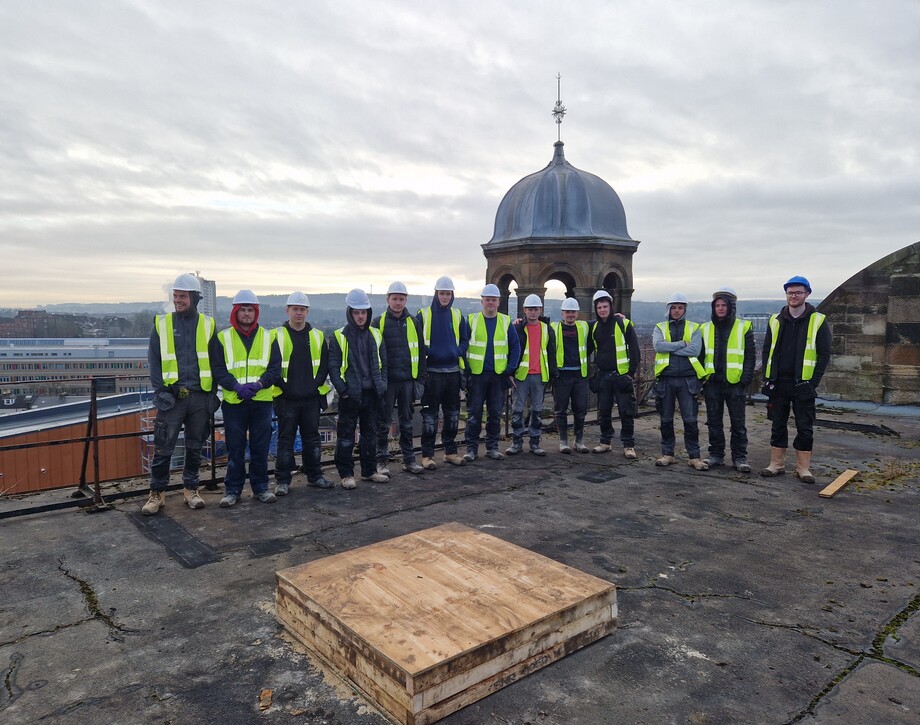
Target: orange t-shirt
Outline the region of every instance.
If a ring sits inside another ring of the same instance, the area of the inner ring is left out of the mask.
[[[527,325],[527,332],[529,352],[529,365],[528,374],[541,374],[542,325],[538,323],[535,325]]]

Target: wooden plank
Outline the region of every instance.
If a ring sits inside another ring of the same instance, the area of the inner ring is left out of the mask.
[[[847,469],[841,474],[830,484],[819,492],[819,496],[825,498],[831,498],[854,477],[860,472],[853,469]]]

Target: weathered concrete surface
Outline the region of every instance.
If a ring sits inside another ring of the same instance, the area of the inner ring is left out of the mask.
[[[216,550],[220,561],[186,569],[133,521],[141,500],[120,503],[114,511],[93,515],[69,511],[0,521],[0,720],[6,723],[252,723],[385,723],[385,719],[336,677],[324,671],[282,634],[272,615],[275,570],[440,523],[457,520],[617,583],[621,626],[614,634],[445,719],[445,723],[660,723],[917,722],[920,717],[920,545],[920,424],[844,413],[834,419],[886,424],[902,433],[901,439],[818,428],[814,469],[821,483],[807,486],[790,475],[769,479],[722,469],[701,473],[680,465],[661,470],[651,465],[658,446],[654,415],[638,423],[640,461],[629,463],[618,455],[560,456],[551,437],[544,438],[549,456],[488,461],[413,477],[400,473],[387,485],[360,484],[356,492],[308,490],[297,477],[292,495],[270,506],[247,499],[233,509],[221,510],[212,494],[204,511],[191,512],[172,493],[161,524],[179,523],[191,536]],[[749,408],[753,464],[767,462],[767,428],[760,408]],[[849,466],[866,472],[830,501],[817,497],[819,488]],[[272,691],[271,707],[260,712],[257,699],[264,688]],[[0,501],[0,511],[24,505],[19,501]]]

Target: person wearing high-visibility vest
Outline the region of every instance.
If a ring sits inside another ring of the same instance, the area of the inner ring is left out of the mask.
[[[391,283],[387,291],[387,309],[370,324],[381,332],[387,358],[387,387],[378,412],[377,456],[377,472],[389,476],[390,472],[388,465],[389,455],[388,445],[389,431],[395,406],[399,425],[399,446],[405,472],[420,474],[426,470],[417,462],[414,450],[414,433],[413,429],[414,401],[422,397],[427,377],[424,341],[421,326],[407,309],[408,291],[404,283],[397,281]]]
[[[349,490],[356,488],[353,453],[356,437],[356,431],[360,431],[359,455],[362,480],[383,483],[389,481],[389,475],[376,471],[378,412],[387,387],[387,352],[381,332],[370,324],[373,314],[368,296],[363,290],[355,288],[346,295],[346,324],[334,332],[329,342],[329,377],[338,395],[337,441],[335,452],[335,463],[342,487]]]
[[[529,294],[524,301],[524,324],[515,325],[522,353],[514,376],[517,381],[512,398],[512,443],[505,451],[506,455],[515,455],[523,451],[523,437],[525,429],[524,410],[529,407],[528,423],[529,447],[532,454],[545,457],[546,452],[540,445],[542,430],[542,412],[545,389],[548,383],[558,376],[557,366],[555,334],[550,326],[541,319],[544,304],[537,294]]]
[[[310,308],[309,296],[297,290],[288,296],[285,309],[289,320],[272,332],[281,356],[281,375],[273,391],[278,430],[275,470],[275,494],[280,497],[288,494],[296,466],[295,455],[295,441],[298,429],[301,437],[303,468],[309,486],[325,489],[331,488],[335,485],[321,473],[321,440],[319,431],[321,411],[326,407],[326,395],[330,389],[327,384],[328,370],[328,349],[323,331],[313,327],[307,320]]]
[[[457,466],[465,464],[458,452],[456,440],[459,426],[461,386],[465,383],[464,359],[469,343],[469,326],[463,314],[453,306],[454,298],[454,284],[450,277],[442,276],[435,283],[434,295],[430,306],[419,310],[416,318],[421,326],[426,353],[427,378],[421,402],[422,431],[421,436],[421,465],[427,470],[435,470],[437,465],[434,459],[434,452],[440,411],[443,417],[441,438],[444,449],[444,462]]]
[[[559,449],[562,454],[571,454],[573,449],[569,446],[568,429],[568,409],[571,404],[573,419],[574,449],[580,453],[587,453],[591,450],[584,444],[584,425],[588,407],[588,358],[594,350],[594,344],[589,323],[583,320],[576,320],[580,307],[576,298],[568,297],[561,304],[562,321],[552,325],[555,337],[558,375],[553,385],[554,403],[554,416],[559,437]]]
[[[509,316],[498,312],[501,294],[496,284],[486,284],[481,293],[482,311],[469,316],[470,339],[465,362],[468,375],[467,392],[467,422],[464,441],[467,450],[462,459],[468,463],[475,461],[478,456],[479,438],[482,427],[482,415],[484,404],[487,411],[486,434],[486,456],[495,460],[503,459],[504,455],[499,450],[500,418],[507,390],[515,385],[514,372],[518,366],[520,355],[520,343]]]
[[[771,421],[771,461],[760,473],[765,476],[782,475],[785,471],[785,456],[788,445],[788,420],[791,407],[797,432],[793,443],[796,454],[795,473],[802,482],[815,483],[815,478],[810,469],[813,447],[816,391],[831,358],[832,332],[825,316],[806,300],[813,290],[804,276],[794,276],[785,283],[786,304],[779,313],[770,318],[762,350],[765,390],[768,395],[768,417]]]
[[[596,350],[595,355],[596,375],[589,384],[598,397],[599,444],[593,448],[593,453],[602,454],[612,450],[611,444],[614,433],[612,421],[612,406],[616,402],[621,428],[620,438],[624,457],[629,460],[637,459],[634,430],[636,417],[638,412],[634,378],[640,364],[640,350],[634,324],[621,314],[613,312],[613,301],[610,293],[603,289],[594,293],[593,300],[596,319],[590,323],[591,338]]]
[[[713,294],[711,320],[701,326],[703,349],[702,361],[706,372],[703,388],[703,394],[706,406],[709,456],[706,462],[710,468],[724,465],[726,442],[723,426],[724,411],[727,407],[730,423],[730,448],[734,467],[740,472],[748,473],[752,470],[747,458],[748,441],[745,416],[746,401],[745,390],[753,379],[755,363],[755,345],[752,324],[736,316],[737,295],[731,287],[722,287]]]
[[[218,354],[214,319],[196,311],[201,295],[200,281],[195,275],[187,273],[177,277],[172,286],[173,313],[157,316],[149,341],[148,358],[151,386],[154,392],[153,403],[157,409],[154,427],[154,455],[151,463],[149,497],[142,507],[143,515],[155,515],[165,504],[170,472],[170,464],[181,429],[185,430],[185,457],[182,477],[184,501],[191,509],[204,508],[204,502],[198,493],[201,452],[210,430],[210,413],[215,410],[217,401],[213,379],[212,362]]]
[[[247,442],[250,456],[248,475],[253,496],[263,503],[273,503],[277,497],[269,490],[268,455],[272,433],[273,389],[281,375],[281,356],[271,331],[258,325],[260,302],[252,291],[243,289],[233,297],[229,328],[218,333],[218,342],[221,353],[215,361],[215,378],[224,390],[222,408],[228,461],[225,477],[225,494],[219,505],[225,508],[234,506],[241,496],[247,476],[246,461]]]
[[[701,391],[705,371],[699,357],[702,351],[702,337],[698,324],[685,319],[688,302],[685,296],[679,292],[671,295],[668,301],[668,320],[657,324],[653,332],[653,345],[656,355],[654,392],[661,423],[661,456],[654,462],[659,466],[665,466],[675,463],[675,434],[674,423],[675,405],[679,405],[684,429],[684,441],[689,459],[688,464],[696,470],[708,470],[708,465],[701,458],[700,452],[697,397]]]

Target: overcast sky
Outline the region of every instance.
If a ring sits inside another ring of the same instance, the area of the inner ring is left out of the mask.
[[[676,289],[700,300],[727,282],[745,299],[779,297],[786,277],[804,273],[820,298],[874,260],[920,239],[920,8],[918,0],[553,2],[336,0],[306,1],[4,0],[0,5],[0,250],[5,261],[0,306],[161,299],[176,274],[199,269],[225,296],[244,286],[259,293],[336,292],[359,286],[379,292],[399,278],[415,293],[429,293],[438,275],[452,275],[461,295],[478,295],[487,269],[480,245],[491,239],[497,206],[511,185],[550,162],[557,131],[551,113],[561,72],[566,160],[607,180],[624,203],[630,237],[642,241],[634,258],[636,300],[660,300]]]

